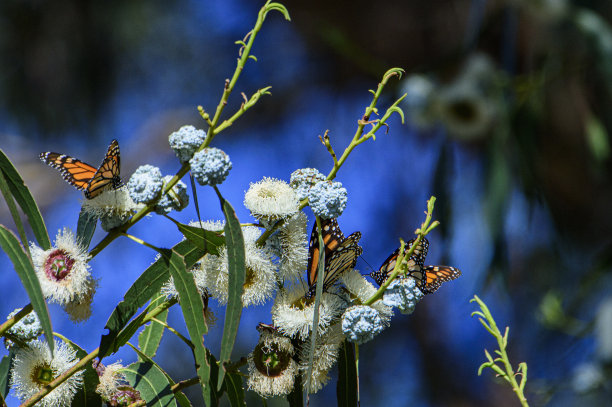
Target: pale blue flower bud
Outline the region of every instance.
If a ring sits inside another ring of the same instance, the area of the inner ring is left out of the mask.
[[[143,203],[147,204],[153,202],[159,197],[163,184],[161,172],[159,168],[149,165],[143,165],[138,168],[131,177],[127,185],[130,195],[130,196],[135,203]]]
[[[311,168],[303,168],[295,171],[291,174],[290,181],[290,186],[295,189],[297,195],[299,200],[307,198],[310,190],[316,183],[322,181],[326,180],[325,175],[321,174],[317,169]]]
[[[12,335],[26,343],[27,343],[35,339],[43,333],[43,330],[39,320],[35,312],[32,311],[6,331],[5,345],[8,351],[16,344],[8,338]],[[8,315],[7,320],[15,316],[22,309],[20,308],[16,309]]]
[[[347,191],[340,182],[322,181],[317,183],[310,189],[308,198],[310,206],[316,216],[319,216],[324,219],[336,218],[340,216],[345,208],[347,203]]]
[[[189,204],[189,197],[187,194],[187,188],[186,184],[179,180],[168,193],[162,196],[162,197],[157,203],[154,209],[156,213],[161,215],[170,213],[172,210],[181,211]],[[164,185],[172,179],[172,176],[168,175],[163,178]]]
[[[363,305],[356,305],[348,308],[344,313],[342,317],[342,331],[350,342],[354,342],[358,344],[362,344],[369,341],[382,332],[385,326],[384,322],[380,316],[379,312],[373,308]]]
[[[171,148],[172,148],[182,164],[188,162],[193,156],[195,152],[204,141],[207,134],[202,130],[195,129],[195,126],[187,125],[182,127],[177,131],[172,133],[169,137],[169,143]]]
[[[212,147],[213,148],[206,148],[194,154],[194,156],[189,161],[193,175],[200,185],[211,185],[211,186],[222,183],[228,175],[232,165],[228,155],[220,149]]]
[[[417,302],[421,300],[424,295],[422,291],[418,288],[416,280],[411,277],[398,277],[391,283],[385,291],[383,298],[383,304],[393,307],[397,307],[402,314],[411,314],[414,310]]]

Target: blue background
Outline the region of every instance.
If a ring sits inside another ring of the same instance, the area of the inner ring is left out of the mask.
[[[348,206],[339,221],[345,235],[360,229],[364,253],[356,268],[366,273],[377,267],[397,246],[399,236],[408,240],[422,221],[427,199],[437,191],[434,177],[443,149],[447,160],[445,194],[437,204],[448,209],[443,227],[432,232],[427,264],[450,264],[462,270],[463,276],[422,301],[412,316],[395,315],[391,327],[360,349],[361,400],[363,406],[517,405],[510,390],[493,381],[491,371],[480,377],[475,373],[484,358],[483,349],[497,346],[471,313],[476,307],[468,302],[476,293],[487,302],[500,326],[510,325],[510,355],[512,362],[528,361],[532,398],[543,402],[552,388],[556,393],[550,404],[571,405],[579,399],[566,386],[577,363],[592,359],[595,343],[588,330],[581,337],[543,325],[538,317],[538,304],[549,288],[530,279],[537,274],[566,294],[585,273],[571,274],[566,286],[558,281],[572,270],[588,271],[597,263],[598,249],[605,245],[605,237],[595,244],[563,228],[547,205],[555,196],[535,200],[515,173],[509,187],[499,231],[495,232],[487,222],[487,148],[451,140],[440,127],[420,133],[394,116],[387,131],[356,148],[336,177],[349,192]],[[52,240],[59,229],[66,226],[75,230],[82,196],[36,158],[41,151],[60,151],[97,165],[112,138],[119,139],[124,180],[141,164],[160,166],[163,174],[174,174],[180,166],[166,142],[169,134],[185,124],[206,128],[196,109],[197,104],[214,113],[226,79],[233,73],[238,47],[234,43],[251,28],[260,4],[235,0],[154,2],[132,6],[91,2],[87,13],[66,0],[65,11],[37,3],[3,8],[6,18],[21,7],[38,16],[70,16],[75,10],[98,18],[90,29],[100,46],[85,55],[107,52],[112,55],[96,66],[93,77],[59,76],[54,71],[41,69],[42,93],[23,87],[21,97],[41,106],[19,108],[6,96],[0,112],[0,146],[14,162],[39,203]],[[327,131],[338,155],[349,142],[377,84],[386,69],[397,66],[416,71],[421,61],[409,58],[415,43],[428,39],[403,37],[390,40],[397,47],[384,58],[379,56],[365,69],[353,47],[326,47],[308,24],[308,15],[326,14],[324,10],[296,5],[296,14],[287,2],[294,23],[285,22],[279,13],[270,13],[252,51],[259,62],[249,62],[224,113],[229,116],[241,104],[240,91],[248,94],[269,85],[273,95],[264,97],[233,126],[219,135],[212,143],[230,155],[234,168],[220,189],[244,223],[252,220],[242,201],[249,184],[266,176],[287,180],[295,169],[312,166],[327,174],[333,163],[317,137]],[[90,320],[74,325],[58,305],[49,304],[54,329],[89,351],[97,347],[107,318],[138,275],[153,262],[154,252],[127,239],[117,239],[90,263],[99,284]],[[173,335],[165,333],[157,359],[177,381],[194,376],[188,350]],[[467,10],[485,11],[483,2],[456,2],[459,24],[451,30],[428,14],[425,18],[446,44],[463,41],[479,23]],[[233,358],[248,354],[258,341],[257,322],[271,322],[269,304],[244,310]],[[139,222],[129,232],[157,246],[170,247],[182,238],[172,223],[154,215]],[[0,253],[3,282],[0,286],[0,316],[30,302],[5,254]],[[202,219],[222,219],[218,201],[211,189],[197,187]],[[371,10],[371,19],[332,21],[327,28],[349,26],[360,32],[379,29],[382,11]],[[210,304],[218,319],[204,342],[218,356],[224,311],[213,299]],[[57,44],[41,34],[38,57],[43,68],[53,66]],[[571,312],[588,321],[602,291],[591,298],[583,298]],[[335,403],[334,371],[330,384],[312,399],[313,406]],[[501,41],[496,56],[507,62],[506,54],[519,58],[522,52],[510,46],[521,34]],[[377,107],[382,111],[400,94],[394,82],[385,91]],[[6,94],[11,76],[27,67],[9,64],[2,69]],[[123,349],[104,363],[120,359],[127,365],[136,359],[131,349]],[[186,223],[197,218],[192,204],[174,217]],[[178,308],[170,311],[171,324],[186,333]],[[374,54],[382,43],[360,44],[349,29],[347,37]],[[70,89],[53,102],[51,85]],[[13,228],[8,211],[1,207],[0,221]],[[399,7],[407,25],[418,18]],[[41,20],[31,20],[29,28],[45,27]],[[97,229],[93,244],[102,239],[105,233]],[[198,401],[198,392],[193,388],[188,397]],[[248,404],[261,405],[253,393]],[[96,91],[81,93],[85,83]],[[286,401],[274,399],[267,405],[281,405]],[[346,8],[349,17],[360,5]],[[19,403],[14,397],[8,397],[10,407]],[[392,13],[393,3],[380,8]],[[310,230],[314,218],[307,208]],[[83,103],[98,95],[98,103]],[[67,41],[67,56],[74,45]]]

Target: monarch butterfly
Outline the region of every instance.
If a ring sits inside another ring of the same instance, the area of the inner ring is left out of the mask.
[[[410,257],[407,261],[407,274],[417,280],[419,289],[425,294],[430,294],[436,291],[440,287],[442,283],[456,279],[462,274],[459,269],[449,266],[444,266],[424,265],[425,258],[427,254],[429,245],[427,239],[423,238]],[[385,281],[394,270],[399,253],[399,247],[385,260],[378,270],[371,273],[370,275],[377,283],[380,287]],[[412,246],[416,239],[411,239],[405,247],[404,252],[406,253]]]
[[[97,196],[109,187],[116,189],[123,185],[120,176],[120,152],[117,140],[113,140],[110,144],[106,155],[100,166],[96,168],[73,157],[53,152],[49,152],[41,153],[39,157],[42,161],[59,170],[65,180],[78,189],[83,190],[86,198],[91,199]]]
[[[343,272],[355,266],[358,256],[362,253],[362,249],[358,244],[361,237],[361,232],[355,232],[345,238],[339,227],[336,218],[321,221],[321,227],[325,253],[325,258],[323,286],[323,292],[334,284]],[[307,280],[309,288],[305,296],[306,299],[312,298],[316,292],[316,283],[318,275],[320,250],[319,247],[319,233],[316,222],[312,229],[309,246],[309,255],[307,273]]]

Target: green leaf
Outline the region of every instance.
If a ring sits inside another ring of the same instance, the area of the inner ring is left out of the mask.
[[[241,316],[242,308],[242,296],[246,274],[244,242],[240,223],[231,205],[218,193],[222,208],[226,219],[225,232],[228,255],[228,272],[229,276],[228,287],[228,302],[226,310],[223,335],[222,337],[221,350],[219,359],[221,368],[217,385],[217,389],[221,389],[225,371],[225,363],[230,361],[232,350],[235,343]]]
[[[10,352],[9,355],[4,356],[0,362],[0,397],[6,397],[9,391],[9,381],[8,381],[10,369],[11,367],[14,354],[13,352]]]
[[[206,320],[204,314],[205,310],[203,301],[195,283],[192,273],[187,271],[184,257],[173,250],[162,250],[162,257],[168,264],[171,275],[172,275],[175,287],[179,295],[179,301],[183,315],[191,341],[194,346],[193,351],[196,363],[196,371],[199,378],[204,400],[207,406],[211,406],[212,398],[211,392],[214,393],[210,379],[210,367],[203,341],[203,337],[207,332]]]
[[[40,284],[30,259],[24,251],[15,235],[3,225],[0,225],[0,245],[7,254],[14,266],[15,270],[19,276],[31,302],[33,308],[36,313],[43,328],[47,342],[52,353],[54,349],[53,332],[47,308],[40,286]]]
[[[147,401],[147,406],[162,407],[168,407],[177,406],[176,400],[172,391],[170,382],[166,376],[155,364],[148,362],[138,362],[132,364],[121,370],[125,376],[130,385],[140,392],[142,398]]]
[[[303,407],[302,387],[302,375],[297,374],[295,378],[293,390],[287,395],[287,399],[289,403],[290,407]]]
[[[98,218],[92,213],[85,211],[82,207],[79,215],[77,227],[77,242],[86,250],[88,250],[91,241],[96,228]]]
[[[150,363],[156,366],[166,377],[171,386],[173,386],[176,384],[167,372],[166,372],[152,359],[130,343],[128,341],[128,344],[138,355],[141,361]],[[184,393],[180,391],[175,391],[174,395],[181,407],[190,407],[191,403]]]
[[[164,332],[165,328],[164,326],[154,321],[153,321],[146,325],[138,338],[140,350],[146,355],[151,358],[155,356]],[[155,307],[161,304],[165,301],[165,297],[158,293],[151,301],[151,305]],[[166,310],[157,315],[156,319],[166,323],[168,310]]]
[[[211,254],[218,255],[219,253],[219,246],[225,245],[225,238],[220,234],[197,227],[187,225],[177,222],[176,224],[180,232],[197,247]]]
[[[83,383],[77,392],[72,402],[72,406],[82,406],[86,407],[91,406],[101,406],[102,401],[98,393],[96,393],[96,388],[99,383],[99,377],[96,371],[91,364],[88,364],[83,375]],[[81,360],[89,354],[79,346],[62,335],[58,334],[54,334],[66,343],[70,347],[76,351],[76,356]]]
[[[167,263],[159,259],[142,273],[126,293],[123,300],[117,306],[113,311],[106,324],[105,328],[109,329],[109,333],[102,336],[100,344],[100,358],[105,357],[114,352],[118,349],[116,342],[117,336],[139,309],[147,303],[151,297],[160,290],[163,284],[169,280],[170,276]],[[173,249],[179,254],[185,257],[186,266],[190,268],[206,253],[198,248],[189,241],[184,241],[177,244]]]
[[[337,386],[337,396],[338,406],[349,407],[358,406],[358,400],[357,393],[358,385],[358,381],[355,362],[355,356],[353,348],[353,345],[345,340],[342,345],[339,356],[338,363],[338,370],[339,372]]]
[[[246,407],[246,403],[244,397],[244,391],[242,377],[235,373],[231,372],[227,372],[225,376],[225,384],[229,400],[232,407]]]
[[[19,236],[21,240],[23,246],[29,253],[28,242],[25,232],[24,226],[19,213],[13,197],[9,189],[9,187],[5,178],[2,171],[0,171],[0,190],[6,202],[12,217],[14,221],[18,231]]]
[[[27,217],[30,225],[37,241],[41,248],[45,250],[51,248],[51,244],[46,227],[39,209],[29,190],[25,185],[21,177],[11,162],[2,150],[0,150],[0,169],[4,174],[11,192]]]

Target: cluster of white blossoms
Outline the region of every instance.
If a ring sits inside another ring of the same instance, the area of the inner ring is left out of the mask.
[[[305,277],[310,253],[318,253],[310,249],[306,231],[307,217],[301,210],[308,204],[316,216],[328,222],[327,232],[335,239],[345,239],[335,220],[347,205],[347,190],[312,167],[293,171],[290,183],[268,177],[251,184],[244,196],[244,205],[258,223],[241,225],[245,257],[245,277],[241,300],[243,307],[258,306],[272,300],[271,317],[273,325],[259,325],[260,340],[248,359],[248,387],[264,397],[287,395],[298,381],[312,393],[324,388],[344,340],[362,344],[387,327],[393,314],[391,306],[408,308],[398,299],[386,306],[381,299],[370,305],[377,289],[352,267],[362,250],[358,245],[358,233],[346,239],[353,246],[340,246],[347,251],[331,249],[330,257],[353,256],[341,261],[323,285],[322,296],[313,296],[315,285],[311,276]],[[32,260],[45,298],[62,306],[74,321],[83,321],[90,316],[96,282],[91,275],[87,250],[67,228],[58,233],[54,246],[46,251],[31,243]],[[187,186],[179,181],[168,190],[167,185],[175,178],[164,176],[156,166],[142,165],[125,186],[105,191],[84,204],[85,211],[102,221],[103,228],[109,230],[123,224],[135,213],[146,207],[162,215],[183,209],[188,203]],[[52,356],[45,343],[33,339],[41,333],[39,328],[36,334],[21,338],[19,342],[29,341],[26,347],[18,349],[11,380],[18,397],[27,399],[77,362],[74,351],[60,342]],[[225,180],[232,165],[228,155],[218,149],[203,147],[205,133],[188,126],[172,134],[170,143],[183,165],[188,165],[200,184],[215,186]],[[198,260],[190,270],[199,293],[206,302],[205,317],[209,323],[215,320],[208,307],[209,299],[226,306],[229,296],[229,255],[227,245],[221,244]],[[98,394],[110,405],[139,401],[140,395],[127,385],[119,363],[105,366],[98,362],[94,366],[99,376]],[[40,405],[69,405],[82,380],[81,371],[50,393]],[[188,225],[225,236],[225,221],[192,222]],[[179,298],[171,277],[160,292],[168,298]],[[14,337],[20,339],[16,327]],[[403,290],[404,297],[411,293]]]

